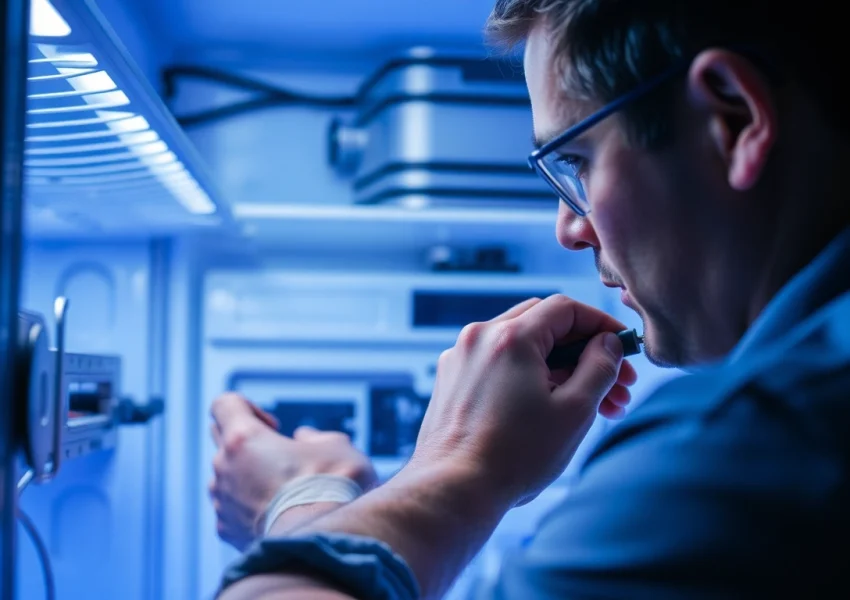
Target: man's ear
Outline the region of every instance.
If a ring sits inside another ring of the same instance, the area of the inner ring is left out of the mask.
[[[689,96],[698,109],[708,113],[709,134],[714,145],[727,169],[729,183],[735,190],[744,190],[753,186],[759,179],[778,133],[778,125],[773,91],[766,79],[751,61],[733,52],[717,49],[709,49],[699,54],[692,63],[688,75]]]

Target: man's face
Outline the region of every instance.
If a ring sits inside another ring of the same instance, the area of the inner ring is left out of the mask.
[[[715,180],[723,170],[705,166],[706,159],[716,161],[697,132],[677,131],[679,141],[661,151],[654,152],[629,144],[620,114],[605,119],[558,153],[580,156],[588,171],[584,183],[591,210],[586,217],[578,217],[564,202],[560,202],[556,234],[561,245],[570,250],[592,249],[602,281],[607,285],[622,288],[623,301],[643,319],[646,355],[657,364],[681,366],[712,359],[726,350],[711,346],[712,327],[723,322],[723,285],[715,285],[724,270],[712,248],[712,227],[724,225],[712,204],[703,200],[718,192],[723,183]],[[525,50],[525,72],[532,105],[535,138],[546,141],[600,107],[569,98],[563,91],[561,76],[555,72],[547,28],[541,24],[531,31]]]

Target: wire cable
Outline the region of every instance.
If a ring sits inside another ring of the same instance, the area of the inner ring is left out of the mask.
[[[55,600],[56,596],[55,587],[55,581],[49,554],[48,550],[44,542],[34,524],[27,514],[18,507],[17,514],[18,520],[31,539],[42,566],[45,589],[45,596],[47,600]]]
[[[197,79],[225,85],[260,95],[256,97],[189,114],[175,116],[176,122],[185,127],[230,117],[242,113],[274,106],[302,106],[323,109],[356,109],[364,102],[371,92],[388,73],[407,66],[420,65],[459,67],[470,70],[468,74],[472,79],[524,82],[523,72],[510,61],[495,61],[465,56],[439,56],[417,57],[410,56],[390,60],[364,79],[353,94],[330,96],[306,93],[279,87],[263,81],[217,68],[199,65],[175,65],[165,68],[162,73],[164,95],[167,100],[176,96],[177,82],[179,78]]]
[[[16,513],[17,518],[21,525],[32,541],[37,555],[42,567],[45,589],[45,594],[46,600],[55,600],[56,596],[55,583],[55,579],[49,554],[47,547],[30,517],[18,506]],[[19,496],[33,479],[34,473],[32,469],[28,469],[17,483],[17,491]]]
[[[314,107],[324,109],[349,109],[357,106],[357,96],[324,96],[299,92],[277,87],[262,81],[214,68],[201,66],[180,66],[168,68],[164,73],[165,97],[172,97],[175,93],[176,80],[178,76],[205,80],[227,85],[260,94],[260,96],[243,101],[232,103],[224,106],[201,111],[192,114],[175,116],[178,123],[185,127],[216,120],[263,108],[282,105]]]

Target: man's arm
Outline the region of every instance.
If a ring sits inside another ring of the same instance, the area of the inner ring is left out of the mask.
[[[414,474],[401,472],[396,478],[357,500],[294,529],[288,528],[286,523],[275,523],[268,536],[309,534],[314,532],[362,535],[381,540],[403,557],[419,581],[428,583],[423,597],[440,597],[487,539],[509,506],[504,502],[498,502],[487,492],[486,481],[478,474],[458,471],[433,469],[418,471]],[[334,599],[349,597],[321,580],[314,580],[296,575],[276,575],[249,578],[235,584],[225,591],[220,600],[267,597],[276,599],[319,598],[319,591]]]
[[[622,347],[616,337],[595,334],[622,330],[624,326],[603,313],[557,295],[543,301],[531,300],[490,321],[465,327],[455,347],[441,355],[434,391],[411,462],[392,480],[359,499],[292,532],[296,534],[335,533],[359,535],[385,542],[409,564],[426,598],[439,598],[493,531],[507,509],[532,499],[563,470],[603,405],[622,405],[629,401],[627,387],[636,379],[633,369],[622,361]],[[264,597],[277,598],[317,597],[318,590],[331,590],[318,576],[313,583],[301,577],[265,576],[242,579],[225,590],[222,600]],[[571,374],[551,374],[544,361],[557,340],[595,336]]]
[[[666,386],[602,443],[584,467],[581,478],[566,500],[545,519],[530,545],[505,557],[493,600],[560,600],[565,598],[656,599],[693,600],[740,597],[846,597],[846,541],[850,526],[846,508],[850,494],[845,461],[823,426],[777,397],[739,395],[707,404],[702,397],[713,375],[699,377],[683,378]],[[291,600],[294,590],[319,589],[316,583],[301,577],[258,580],[273,598]],[[407,532],[402,544],[416,536]],[[304,599],[323,596],[304,594]]]

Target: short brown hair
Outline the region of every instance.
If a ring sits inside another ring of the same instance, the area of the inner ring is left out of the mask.
[[[521,43],[538,23],[544,22],[554,36],[556,67],[564,79],[563,83],[569,94],[601,103],[609,102],[681,60],[709,47],[746,48],[754,55],[763,58],[785,77],[795,78],[814,94],[828,117],[847,132],[846,97],[835,93],[835,75],[847,70],[843,63],[847,53],[843,38],[843,21],[826,9],[826,3],[813,0],[800,10],[784,10],[772,0],[498,0],[484,28],[488,38],[498,44],[512,46]],[[630,131],[644,145],[663,143],[669,133],[669,112],[673,96],[669,86],[624,112]]]

